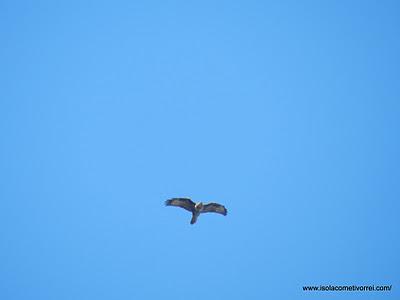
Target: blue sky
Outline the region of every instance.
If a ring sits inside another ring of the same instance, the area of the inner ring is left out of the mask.
[[[269,299],[399,299],[400,275],[399,167],[400,89],[400,5],[394,1],[104,1],[0,1],[0,134],[0,263],[0,299]],[[190,215],[183,210],[163,206],[165,199],[186,195],[196,200],[221,202],[230,210],[227,217],[209,214],[201,216],[194,226],[189,225]],[[392,284],[394,289],[386,293],[304,293],[302,285]]]

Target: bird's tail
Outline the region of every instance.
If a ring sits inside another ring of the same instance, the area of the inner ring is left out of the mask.
[[[199,214],[192,213],[192,218],[190,224],[192,224],[192,225],[196,223],[198,215]]]

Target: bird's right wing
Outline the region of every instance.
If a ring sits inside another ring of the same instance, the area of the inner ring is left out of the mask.
[[[183,208],[191,212],[195,211],[195,203],[189,198],[171,198],[173,199],[166,200],[165,203],[166,206],[174,206]]]
[[[201,212],[203,213],[212,212],[221,214],[225,216],[227,215],[227,209],[223,205],[216,203],[208,203],[210,204],[205,204]]]

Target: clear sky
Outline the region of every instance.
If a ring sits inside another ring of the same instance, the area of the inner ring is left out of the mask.
[[[69,299],[194,299],[400,299],[400,140],[400,3],[394,1],[6,1],[0,1],[0,237],[0,299]],[[163,206],[166,198],[188,196],[195,200],[219,202],[229,209],[228,217],[211,214],[201,215],[196,225],[190,226],[190,214],[182,209]],[[392,291],[384,293],[303,292],[302,285],[393,285]]]

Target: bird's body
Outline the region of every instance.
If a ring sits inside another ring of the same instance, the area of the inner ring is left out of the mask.
[[[216,203],[210,203],[204,204],[201,202],[196,202],[198,203],[193,202],[190,198],[174,198],[167,200],[165,203],[166,206],[174,206],[183,208],[191,212],[192,214],[192,218],[190,224],[192,224],[196,223],[197,219],[201,213],[212,212],[218,213],[223,215],[226,216],[227,214],[227,210],[223,205]]]

